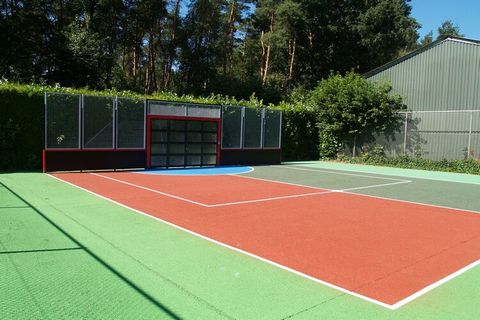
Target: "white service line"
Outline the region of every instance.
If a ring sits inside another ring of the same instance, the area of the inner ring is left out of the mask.
[[[431,204],[418,202],[411,201],[398,199],[385,197],[377,196],[366,194],[351,192],[349,190],[345,190],[345,194],[346,193],[357,196],[373,198],[392,201],[418,205],[422,206],[438,208],[447,209],[458,211],[468,212],[469,213],[480,214],[480,211],[471,210],[467,209],[457,208],[445,206]]]
[[[231,176],[242,178],[256,180],[269,182],[273,183],[282,184],[300,187],[319,190],[326,191],[324,190],[329,190],[328,188],[324,188],[316,187],[305,185],[287,182],[274,180],[267,179],[263,178],[255,177],[244,175],[233,175]]]
[[[325,191],[301,194],[282,196],[267,198],[258,199],[241,201],[234,202],[224,203],[209,205],[209,207],[218,207],[234,205],[249,203],[262,202],[268,201],[285,199],[302,197],[316,195],[326,194],[335,192],[335,190],[329,190]]]
[[[375,185],[363,186],[359,187],[355,187],[344,189],[341,191],[346,192],[356,190],[366,189],[371,188],[381,187],[395,185],[409,183],[413,182],[412,181],[404,180],[406,181],[401,181],[389,183]]]
[[[377,196],[370,195],[366,194],[350,192],[359,188],[365,189],[370,187],[372,188],[377,186],[366,186],[364,187],[359,187],[349,188],[342,190],[337,190],[337,192],[343,192],[358,196],[376,198],[386,200],[391,200],[391,201],[407,203],[431,207],[441,208],[454,210],[459,211],[463,211],[478,214],[480,214],[480,211],[444,206],[412,201],[405,200],[385,197]],[[316,189],[325,190],[324,188],[319,188],[306,185],[297,184],[279,181],[265,179],[247,176],[239,175],[235,175],[238,177],[246,178],[265,181],[297,186]],[[403,180],[398,182],[407,183],[413,182],[409,180]],[[333,189],[332,192],[336,192]]]
[[[149,188],[138,185],[124,181],[122,180],[109,177],[94,173],[87,173],[89,174],[100,177],[106,179],[114,181],[131,186],[135,187],[152,192],[156,193],[173,198],[187,202],[201,206],[205,207],[209,207],[209,205],[181,197]]]
[[[318,172],[341,175],[354,176],[370,178],[375,179],[389,180],[398,181],[409,181],[404,179],[391,178],[374,176],[361,174],[357,174],[341,172],[332,171],[319,169],[311,169],[300,167],[289,165],[281,165],[283,166],[275,165],[271,166],[274,167],[287,169],[304,171],[317,172]]]
[[[273,261],[267,259],[249,252],[208,237],[170,222],[154,216],[116,201],[74,184],[49,174],[46,175],[49,176],[57,180],[77,188],[101,198],[110,202],[148,217],[192,235],[229,249],[243,254],[269,264],[292,273],[312,281],[337,290],[350,295],[386,308],[392,310],[394,310],[393,306],[366,296],[360,294],[338,286],[320,279],[315,278],[306,274]]]
[[[93,175],[114,181],[124,184],[142,189],[184,201],[194,204],[209,208],[212,207],[217,207],[233,205],[256,202],[260,202],[276,200],[309,196],[334,192],[335,191],[330,190],[320,189],[323,191],[317,192],[307,193],[291,195],[274,197],[249,200],[233,202],[214,204],[207,204],[174,195],[139,185],[122,180],[94,173],[88,173]]]

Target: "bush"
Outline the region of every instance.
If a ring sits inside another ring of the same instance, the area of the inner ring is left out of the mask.
[[[321,81],[312,94],[309,102],[317,112],[317,125],[321,145],[319,149],[321,158],[335,158],[342,147],[341,142],[346,142],[348,148],[353,149],[353,141],[364,143],[375,141],[375,133],[385,133],[390,134],[397,131],[403,121],[398,113],[405,108],[401,96],[391,94],[392,87],[386,83],[380,84],[369,82],[360,75],[350,72],[344,76],[333,74],[328,78]]]
[[[318,159],[319,137],[316,125],[316,114],[314,110],[310,109],[301,103],[297,104],[284,103],[279,106],[283,113],[282,116],[282,157],[284,161],[305,160],[311,160]]]

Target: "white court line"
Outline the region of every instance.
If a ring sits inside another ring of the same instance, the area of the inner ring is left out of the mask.
[[[342,192],[346,192],[356,190],[366,189],[371,188],[381,187],[395,185],[409,183],[413,182],[412,181],[404,180],[406,181],[401,181],[389,183],[374,185],[366,186],[354,187],[341,190]]]
[[[243,254],[269,264],[302,277],[312,281],[337,290],[350,295],[386,308],[391,310],[395,310],[401,307],[425,294],[447,282],[474,268],[480,264],[480,259],[435,282],[407,297],[391,305],[357,293],[320,279],[313,277],[301,272],[262,257],[256,255],[249,252],[221,242],[200,234],[167,221],[121,203],[69,182],[61,179],[49,174],[46,175],[50,177],[108,201],[115,204],[138,213],[155,220],[195,236],[229,249]],[[350,193],[350,194],[362,196],[361,194]],[[342,190],[333,190],[330,192],[337,192]],[[389,200],[391,199],[385,198],[383,198]]]
[[[267,198],[258,199],[241,201],[234,202],[224,203],[209,205],[209,207],[218,207],[234,205],[249,203],[261,202],[277,200],[285,199],[302,197],[316,195],[326,194],[335,192],[337,190],[328,190],[324,191],[310,193],[300,194],[294,195],[282,196]]]
[[[480,185],[480,182],[469,181],[449,180],[445,178],[433,178],[423,177],[412,175],[403,175],[399,173],[390,174],[386,173],[373,173],[371,174],[380,175],[397,176],[409,178],[413,178],[417,180],[423,180],[436,181],[453,183],[466,184]],[[340,169],[330,169],[325,170],[330,172],[337,171],[357,172],[360,170],[348,169],[344,168]],[[285,166],[300,168],[306,170],[319,171],[315,169],[307,169],[303,166],[300,164],[294,165],[290,165],[286,164]],[[459,173],[447,172],[439,172],[442,173],[451,174],[466,175],[470,174]],[[391,169],[413,170],[424,171],[420,169],[415,169],[395,168],[391,167]],[[276,165],[277,167],[281,167],[280,165]],[[328,170],[333,170],[329,171]],[[345,174],[347,173],[342,173]]]
[[[311,169],[300,167],[294,167],[290,165],[286,166],[286,165],[281,166],[277,165],[273,165],[272,167],[283,168],[287,169],[304,171],[319,172],[334,174],[341,175],[354,176],[370,178],[375,179],[389,180],[398,181],[409,181],[409,180],[393,178],[382,177],[367,175],[361,174],[357,174],[333,171],[317,169]]]
[[[262,202],[286,199],[303,197],[315,195],[326,194],[336,192],[344,192],[352,190],[371,188],[379,187],[398,184],[411,182],[409,181],[403,181],[384,184],[375,185],[352,188],[341,190],[334,190],[317,188],[313,187],[313,189],[317,189],[322,191],[317,192],[297,194],[284,196],[273,197],[249,200],[230,202],[215,204],[207,204],[185,198],[171,194],[146,187],[118,179],[94,173],[87,173],[89,174],[114,181],[131,186],[135,187],[152,192],[184,201],[194,204],[209,208],[243,204],[249,203]],[[257,179],[259,178],[248,177],[248,178]],[[247,178],[246,176],[238,176],[243,177]],[[301,187],[307,187],[306,185]]]
[[[349,188],[342,190],[336,190],[339,192],[343,192],[358,196],[376,198],[385,200],[389,200],[393,201],[419,205],[423,206],[448,209],[459,211],[463,211],[478,214],[480,214],[480,211],[451,207],[431,204],[411,201],[392,198],[371,195],[365,194],[360,193],[350,192],[359,188],[363,188],[364,189],[370,187],[377,187],[375,186],[368,186],[362,187]],[[254,177],[240,175],[236,175],[236,177],[240,177],[245,178],[265,181],[297,186],[310,188],[322,190],[322,188],[313,187],[311,186],[292,183],[272,180]],[[401,180],[406,183],[413,182],[408,180]]]
[[[209,207],[210,206],[199,202],[188,199],[163,192],[149,188],[138,185],[121,180],[109,177],[94,173],[87,173],[89,174],[100,177],[106,179],[118,182],[124,184],[128,185],[142,189],[152,192],[160,194],[166,196],[180,200],[194,204],[205,207]]]
[[[216,204],[206,204],[196,201],[185,198],[160,191],[118,179],[94,173],[87,173],[92,175],[107,179],[138,188],[170,197],[180,200],[188,202],[194,204],[209,208],[212,207],[216,207],[232,205],[247,203],[256,202],[269,201],[283,199],[291,198],[308,196],[320,194],[324,194],[334,192],[331,190],[320,189],[320,192],[306,193],[293,195],[265,198],[249,200],[235,202],[231,202]],[[313,189],[318,189],[317,187]]]
[[[418,202],[411,201],[384,197],[365,194],[350,192],[348,191],[350,190],[345,190],[345,194],[346,193],[357,196],[373,198],[392,201],[418,205],[422,206],[438,208],[447,209],[458,211],[462,211],[476,214],[480,214],[480,211],[471,210],[445,206],[431,204]]]
[[[45,174],[48,176],[89,193],[115,204],[138,213],[185,232],[192,235],[229,249],[243,254],[269,264],[292,273],[307,279],[334,289],[369,302],[373,303],[391,310],[394,310],[393,306],[366,296],[360,294],[338,286],[320,279],[315,278],[304,273],[275,262],[249,252],[208,237],[170,222],[154,216],[116,201],[87,189],[76,185],[70,182],[61,179],[49,174]]]
[[[391,304],[391,309],[393,310],[397,309],[414,300],[434,289],[451,280],[472,269],[479,265],[480,265],[480,259],[474,262],[439,280],[433,283],[411,295],[399,301],[392,305]]]

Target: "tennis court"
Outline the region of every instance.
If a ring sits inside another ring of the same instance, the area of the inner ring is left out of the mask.
[[[320,162],[299,162],[268,166],[139,171],[105,171],[40,174],[34,173],[5,174],[0,176],[0,239],[1,251],[0,312],[8,318],[20,318],[26,314],[34,318],[78,318],[267,319],[371,318],[380,319],[424,319],[479,318],[480,312],[474,306],[480,295],[476,285],[480,278],[480,178],[476,176]]]

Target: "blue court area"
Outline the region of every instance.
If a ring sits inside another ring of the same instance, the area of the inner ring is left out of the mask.
[[[216,167],[192,168],[165,169],[157,169],[141,171],[137,171],[137,173],[146,174],[171,175],[214,175],[237,174],[247,173],[255,170],[249,166],[218,166]]]

